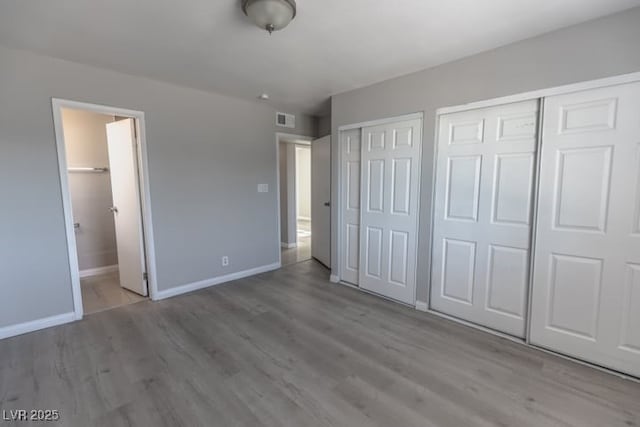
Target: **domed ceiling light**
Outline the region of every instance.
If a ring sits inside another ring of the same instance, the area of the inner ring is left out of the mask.
[[[282,29],[286,27],[296,15],[296,5],[295,0],[243,0],[242,5],[243,12],[259,27],[271,33]]]

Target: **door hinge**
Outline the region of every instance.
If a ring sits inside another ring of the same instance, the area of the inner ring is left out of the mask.
[[[148,274],[149,273],[145,272],[143,274],[143,280],[147,281],[148,279]]]

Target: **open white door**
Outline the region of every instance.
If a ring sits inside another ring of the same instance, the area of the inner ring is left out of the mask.
[[[311,142],[311,228],[312,232],[311,243],[311,249],[312,257],[316,259],[327,267],[331,268],[330,261],[330,244],[331,224],[330,217],[331,213],[330,202],[331,198],[330,183],[330,172],[331,168],[330,159],[330,136],[326,136]]]
[[[145,278],[145,262],[140,198],[138,180],[137,150],[135,132],[135,123],[133,119],[126,119],[106,124],[110,170],[113,198],[113,210],[115,225],[120,282],[121,286],[143,296],[147,296],[147,282]]]
[[[422,122],[418,119],[388,124],[363,128],[361,148],[362,155],[360,253],[359,285],[363,288],[405,303],[415,304],[417,235],[419,199],[420,154]]]

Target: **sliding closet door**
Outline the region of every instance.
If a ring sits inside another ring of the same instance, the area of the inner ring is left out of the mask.
[[[545,103],[539,204],[532,299],[531,342],[555,350],[640,377],[640,83],[635,83],[547,98]]]
[[[420,153],[422,120],[411,120],[366,128],[362,129],[362,164],[360,248],[360,264],[359,285],[363,288],[408,304],[415,304],[415,296],[418,206],[419,206]]]
[[[342,247],[340,253],[342,258],[339,263],[341,271],[340,280],[357,285],[359,272],[360,204],[361,189],[360,184],[361,142],[361,129],[354,129],[342,132],[340,136],[341,164],[341,224]]]
[[[538,114],[538,100],[440,116],[439,125],[432,272],[431,307],[438,311],[520,337],[524,337],[529,270],[529,258]]]

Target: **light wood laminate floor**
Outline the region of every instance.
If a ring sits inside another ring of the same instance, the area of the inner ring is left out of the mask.
[[[283,266],[292,264],[311,259],[311,228],[310,221],[302,220],[298,220],[297,225],[298,234],[297,237],[297,246],[294,248],[281,248],[281,262]]]
[[[86,277],[81,279],[81,289],[84,313],[90,314],[145,300],[146,298],[133,292],[123,288],[120,285],[118,272],[114,272]]]
[[[561,426],[628,427],[640,424],[640,385],[597,370],[340,285],[329,283],[327,270],[311,260],[268,273],[155,303],[147,301],[91,315],[79,322],[0,341],[0,409],[60,409],[62,420],[59,425],[88,426],[351,426],[453,426]]]

